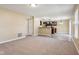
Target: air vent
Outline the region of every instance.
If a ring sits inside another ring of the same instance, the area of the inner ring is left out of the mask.
[[[18,33],[18,37],[21,37],[22,35],[22,33]]]

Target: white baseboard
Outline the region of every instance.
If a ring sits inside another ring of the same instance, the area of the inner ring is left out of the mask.
[[[67,32],[57,32],[57,34],[70,34]]]
[[[71,40],[73,41],[75,48],[76,46],[76,49],[79,55],[79,50],[74,40],[74,39]]]
[[[10,39],[5,41],[0,42],[0,44],[6,43],[9,42],[20,39],[27,37],[25,36],[21,36],[23,37],[18,37],[14,39]]]

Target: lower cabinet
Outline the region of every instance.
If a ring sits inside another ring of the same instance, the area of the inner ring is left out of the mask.
[[[38,35],[40,35],[51,36],[51,27],[39,27],[38,31]]]

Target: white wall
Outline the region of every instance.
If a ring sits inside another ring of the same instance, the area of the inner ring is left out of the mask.
[[[78,9],[76,9],[75,12],[75,38],[78,38]]]
[[[73,22],[72,25],[73,26],[72,29],[73,29],[72,34],[74,34],[73,37],[73,41],[76,48],[79,54],[79,17],[78,19],[79,13],[79,5],[76,5],[74,13],[74,20],[71,21]]]
[[[37,36],[38,34],[38,29],[40,26],[40,22],[41,18],[37,17],[35,17],[34,20],[34,36]]]
[[[69,23],[69,35],[72,36],[72,22],[70,18]]]
[[[22,15],[22,14],[11,11],[1,8],[0,9],[0,41],[4,41],[12,39],[17,38],[17,34],[20,33],[24,34],[22,35],[27,35],[27,21],[26,16]]]
[[[65,34],[69,34],[69,20],[59,20],[61,21],[57,21],[57,33]]]

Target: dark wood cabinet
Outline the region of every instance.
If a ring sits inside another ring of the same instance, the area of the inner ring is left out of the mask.
[[[53,27],[51,27],[51,34],[55,34],[57,32],[57,28]]]
[[[57,26],[57,22],[55,21],[45,21],[42,23],[46,25],[44,26]]]
[[[40,25],[43,26],[41,25],[46,25],[44,26],[45,28],[50,27],[51,29],[51,34],[55,34],[57,31],[57,27],[56,29],[57,23],[57,21],[40,21]]]

